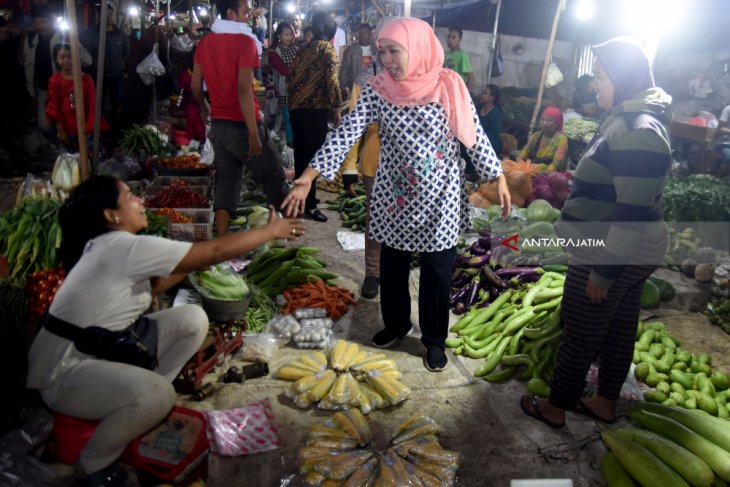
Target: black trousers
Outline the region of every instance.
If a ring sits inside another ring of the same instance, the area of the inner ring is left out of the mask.
[[[456,247],[439,251],[421,253],[421,261],[419,289],[419,323],[422,334],[422,342],[424,346],[436,346],[444,350],[444,343],[448,333],[450,281],[453,264],[456,253]],[[405,334],[412,325],[410,319],[411,307],[410,303],[409,282],[411,252],[398,250],[381,243],[380,277],[381,311],[385,327],[391,329],[399,335]]]
[[[571,265],[567,273],[561,305],[564,331],[558,351],[556,365],[551,382],[550,403],[560,408],[571,409],[579,402],[585,383],[585,377],[596,354],[599,354],[599,382],[597,394],[606,399],[617,400],[631,365],[640,310],[640,299],[646,279],[656,269],[658,265],[627,265],[609,290],[607,301],[597,305],[590,302],[585,291],[592,265]],[[666,251],[666,238],[637,247],[638,262],[657,262]],[[640,258],[647,255],[652,257]]]
[[[299,177],[304,171],[311,161],[317,151],[324,143],[328,130],[328,119],[329,111],[325,109],[294,109],[290,111],[290,120],[294,137],[294,142],[295,176]],[[313,182],[305,203],[305,208],[309,210],[316,208],[316,178]]]

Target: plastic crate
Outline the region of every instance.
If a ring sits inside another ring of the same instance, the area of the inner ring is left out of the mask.
[[[211,208],[174,208],[174,211],[186,216],[190,217],[192,221],[191,223],[202,224],[212,224],[214,218],[214,214]],[[154,212],[161,209],[159,208],[148,208],[149,211]]]
[[[156,195],[162,191],[170,188],[170,186],[164,186],[152,185],[147,188],[144,192],[145,197],[151,197]],[[209,190],[209,186],[198,185],[185,186],[184,187],[201,195],[207,197]]]
[[[170,222],[170,238],[175,240],[195,242],[212,240],[213,236],[213,224],[214,214],[210,208],[199,209],[193,208],[188,209],[173,209],[179,213],[187,216],[192,219],[192,223],[174,223]],[[159,208],[150,208],[149,211],[155,212]],[[165,219],[169,222],[169,217]]]
[[[170,238],[174,240],[196,242],[212,240],[213,236],[213,228],[212,224],[199,224],[195,223],[189,224],[183,224],[171,223]]]

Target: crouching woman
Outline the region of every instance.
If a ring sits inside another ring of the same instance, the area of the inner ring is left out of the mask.
[[[259,229],[224,236],[216,240],[194,243],[172,241],[160,237],[135,235],[148,225],[142,200],[131,193],[126,183],[112,177],[98,175],[80,184],[58,212],[63,235],[60,254],[68,275],[50,307],[49,315],[30,349],[27,387],[39,390],[46,404],[59,413],[84,420],[99,421],[98,426],[81,453],[75,468],[76,477],[82,485],[123,485],[126,473],[116,461],[129,442],[154,427],[170,412],[175,400],[172,382],[186,362],[198,349],[207,333],[208,319],[203,310],[195,305],[184,305],[143,316],[154,294],[162,292],[181,281],[187,273],[240,255],[274,238],[295,238],[305,233],[301,222],[293,219],[278,219],[273,211],[267,225]],[[150,363],[133,365],[122,356],[121,349],[108,346],[105,335],[128,336],[134,330],[152,357]]]

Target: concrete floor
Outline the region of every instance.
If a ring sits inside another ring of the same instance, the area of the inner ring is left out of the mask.
[[[517,380],[502,384],[492,384],[473,378],[473,371],[481,361],[449,355],[450,364],[443,373],[430,373],[422,365],[422,348],[417,333],[401,342],[398,348],[386,353],[397,362],[403,374],[403,382],[413,390],[410,399],[396,407],[371,413],[368,418],[378,446],[386,447],[388,433],[415,411],[421,410],[442,425],[441,443],[445,448],[460,451],[463,457],[457,483],[464,486],[508,486],[511,479],[569,478],[579,487],[604,485],[598,466],[605,448],[598,439],[595,423],[582,416],[568,414],[567,427],[557,432],[523,415],[518,402],[527,387]],[[219,384],[218,392],[202,402],[195,402],[184,396],[178,400],[181,405],[203,410],[230,408],[269,398],[287,445],[278,450],[244,457],[227,458],[210,455],[208,486],[257,486],[302,485],[301,478],[295,476],[298,466],[296,453],[312,421],[322,421],[331,414],[314,409],[299,410],[282,395],[289,382],[277,381],[270,376],[238,384]],[[646,318],[658,315],[683,342],[683,346],[691,351],[712,353],[716,365],[730,372],[729,338],[719,328],[712,326],[702,315],[674,309],[664,308],[641,315]],[[334,237],[340,226],[336,212],[326,212],[331,220],[325,224],[306,221],[307,235],[298,243],[322,248],[320,256],[340,277],[338,283],[357,293],[365,270],[363,251],[344,252]],[[357,342],[367,349],[372,335],[382,327],[378,299],[371,301],[363,300],[335,325],[335,336]],[[301,353],[297,348],[283,347],[269,365],[272,372]],[[231,365],[241,363],[231,358],[206,379],[214,382]],[[418,270],[411,274],[412,297],[417,295]],[[412,321],[417,324],[417,300],[412,301]],[[689,281],[683,294],[696,293]],[[67,468],[56,470],[62,476],[70,474]],[[67,476],[54,485],[64,485]],[[694,302],[698,298],[684,298]],[[686,303],[674,306],[685,307]]]

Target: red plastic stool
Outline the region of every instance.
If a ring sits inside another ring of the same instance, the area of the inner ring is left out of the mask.
[[[92,435],[99,423],[98,421],[91,421],[70,417],[54,411],[53,414],[53,435],[55,442],[55,450],[56,458],[61,461],[68,464],[74,464],[77,460],[81,451]]]

